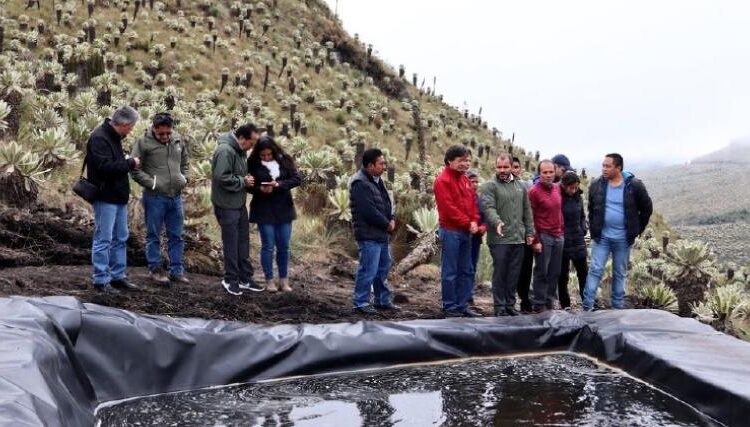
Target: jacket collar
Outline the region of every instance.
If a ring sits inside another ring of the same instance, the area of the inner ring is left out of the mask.
[[[102,125],[103,130],[111,137],[115,140],[119,142],[121,142],[123,138],[120,134],[116,132],[111,123],[111,119],[109,118],[105,118],[104,122]]]
[[[241,154],[243,152],[236,137],[232,131],[229,131],[227,135],[227,141],[226,143],[236,151],[236,152]]]
[[[446,165],[444,169],[449,176],[454,179],[461,179],[459,178],[466,175],[462,173],[453,169]]]

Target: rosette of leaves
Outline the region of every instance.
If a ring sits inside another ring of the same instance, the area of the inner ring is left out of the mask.
[[[6,201],[9,205],[22,207],[26,207],[34,203],[38,197],[38,185],[44,181],[44,174],[49,171],[43,167],[38,156],[16,142],[12,142],[0,144],[0,198]]]
[[[52,128],[45,128],[35,131],[32,140],[32,150],[39,155],[42,168],[52,170],[63,166],[67,163],[78,159],[80,154],[75,145],[70,143],[70,139],[64,127],[56,127]]]

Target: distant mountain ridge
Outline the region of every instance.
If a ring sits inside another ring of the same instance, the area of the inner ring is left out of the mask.
[[[687,237],[700,239],[709,242],[721,259],[743,263],[750,260],[750,246],[747,241],[750,230],[750,175],[746,174],[747,165],[750,165],[750,137],[734,141],[727,146],[711,153],[697,158],[686,164],[645,170],[637,174],[645,183],[654,202],[655,209],[674,225],[678,232]]]
[[[741,139],[731,142],[728,146],[703,156],[701,156],[691,161],[692,164],[711,163],[722,163],[745,164],[750,164],[750,137]]]

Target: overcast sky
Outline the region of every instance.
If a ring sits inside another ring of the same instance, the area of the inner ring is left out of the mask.
[[[568,154],[574,166],[599,162],[605,152],[619,151],[630,161],[682,162],[727,145],[731,140],[750,135],[750,0],[727,0],[531,1],[523,0],[338,0],[338,12],[347,31],[374,45],[377,55],[395,67],[404,63],[408,77],[415,71],[430,82],[437,76],[437,91],[452,105],[469,108],[475,114],[483,106],[483,117],[509,137],[515,131],[517,143],[528,150],[540,150],[544,158],[562,152]],[[334,10],[336,0],[326,0]]]

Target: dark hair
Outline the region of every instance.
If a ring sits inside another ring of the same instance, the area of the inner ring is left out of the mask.
[[[512,163],[519,163],[519,165],[521,164],[521,160],[517,157],[512,157]]]
[[[384,155],[381,149],[375,148],[370,148],[363,153],[362,162],[362,167],[366,168],[369,164],[375,164],[378,158]]]
[[[248,166],[251,168],[256,168],[262,165],[260,156],[261,152],[267,149],[271,150],[273,158],[278,162],[281,168],[289,170],[293,170],[297,169],[291,156],[286,153],[275,141],[271,136],[263,135],[253,148],[248,159]]]
[[[173,127],[175,122],[173,116],[168,112],[161,112],[155,114],[152,119],[152,127],[164,126]]]
[[[471,152],[466,146],[458,144],[460,145],[454,145],[448,148],[445,154],[444,161],[445,165],[447,165],[452,161],[457,158],[465,157],[466,156],[471,155]]]
[[[237,128],[234,132],[235,137],[239,138],[241,137],[245,139],[249,139],[254,132],[258,133],[259,131],[255,125],[251,123],[247,123]]]
[[[466,175],[469,179],[474,178],[479,178],[479,176],[477,172],[473,170],[470,170],[466,172]]]
[[[580,180],[577,174],[573,171],[566,171],[563,175],[561,179],[561,185],[566,186],[577,183],[580,183]]]
[[[512,166],[513,158],[510,154],[506,153],[501,153],[497,156],[496,161],[505,160],[511,161],[510,162]]]
[[[606,154],[605,157],[610,158],[612,159],[615,166],[615,167],[619,167],[621,171],[623,170],[624,166],[624,162],[623,158],[620,154],[616,153],[609,153],[611,154]]]
[[[537,166],[537,174],[541,175],[541,166],[546,163],[552,164],[554,167],[554,163],[551,160],[547,159],[543,159],[545,160],[540,161]]]

